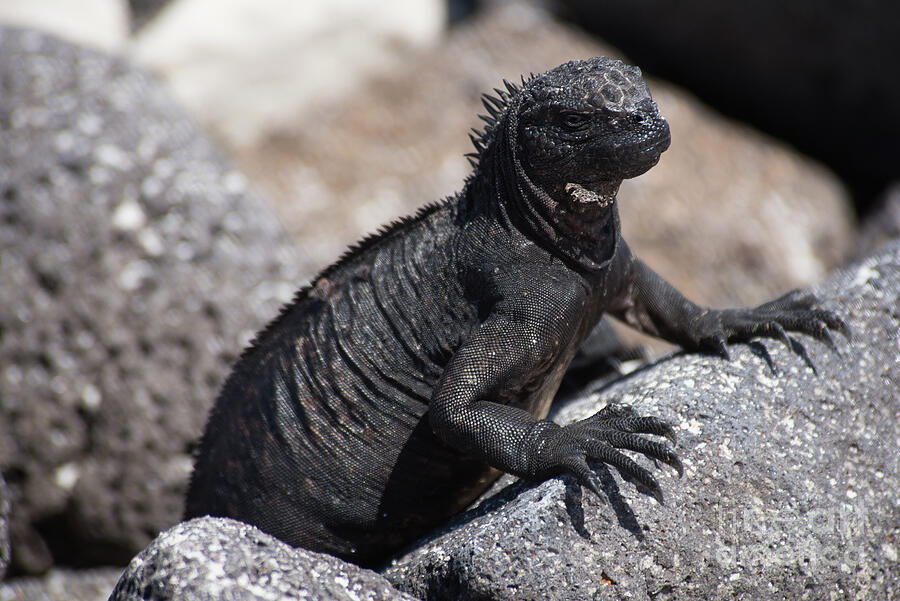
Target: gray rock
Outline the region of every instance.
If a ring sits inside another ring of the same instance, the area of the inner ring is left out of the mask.
[[[883,253],[832,276],[818,291],[827,306],[841,312],[855,332],[852,344],[838,340],[838,353],[807,337],[799,337],[816,369],[778,342],[766,342],[777,373],[748,345],[732,346],[733,361],[695,354],[679,354],[634,373],[563,409],[555,418],[562,423],[585,417],[612,401],[631,404],[641,413],[665,416],[677,426],[685,474],[680,481],[668,470],[656,470],[668,502],[663,506],[600,466],[607,498],[583,492],[566,476],[534,486],[516,483],[460,519],[454,527],[401,558],[384,573],[400,590],[428,599],[720,599],[724,598],[845,599],[896,599],[900,561],[900,454],[900,245],[896,240]]]
[[[864,257],[872,254],[891,241],[900,238],[900,182],[896,182],[888,188],[877,207],[863,219],[860,229],[860,234],[857,240],[857,257]]]
[[[322,601],[401,600],[414,601],[411,597],[395,589],[381,576],[328,555],[291,547],[251,526],[233,520],[221,518],[198,518],[178,525],[164,532],[129,564],[112,593],[109,601],[219,600],[247,601],[285,599],[313,599]]]
[[[124,564],[162,529],[180,520],[193,447],[217,390],[241,348],[303,281],[302,265],[279,225],[217,151],[152,78],[126,62],[34,32],[0,28],[0,365],[0,465],[12,494],[13,566],[28,573],[45,570],[57,559],[68,565]]]
[[[8,567],[10,558],[9,519],[11,501],[8,488],[1,474],[0,477],[0,580],[2,580]]]
[[[0,601],[106,601],[121,574],[121,568],[98,568],[87,570],[55,569],[40,577],[22,577],[0,583]]]

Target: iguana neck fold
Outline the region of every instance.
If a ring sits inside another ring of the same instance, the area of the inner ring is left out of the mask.
[[[499,118],[490,143],[480,152],[479,161],[469,187],[491,191],[490,195],[477,195],[483,199],[490,196],[495,213],[507,227],[514,227],[530,240],[583,272],[598,273],[605,269],[617,249],[620,229],[618,212],[615,201],[621,180],[595,183],[583,191],[603,197],[601,201],[579,205],[560,196],[573,194],[564,188],[552,192],[541,187],[528,174],[519,157],[518,128],[517,116],[524,94],[520,93],[510,98],[507,112]]]

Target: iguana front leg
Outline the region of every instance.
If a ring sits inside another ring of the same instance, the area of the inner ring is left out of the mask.
[[[599,481],[588,465],[588,461],[599,460],[616,467],[621,473],[647,487],[661,502],[662,496],[659,484],[650,472],[619,450],[635,451],[673,466],[681,474],[682,468],[677,455],[664,443],[640,435],[645,434],[664,436],[674,441],[674,431],[665,421],[652,417],[639,417],[628,409],[608,408],[585,420],[564,426],[545,419],[538,419],[520,407],[533,401],[549,403],[555,390],[548,390],[542,384],[550,375],[575,322],[575,315],[567,318],[561,310],[550,320],[537,320],[500,312],[489,317],[452,358],[435,390],[429,409],[429,419],[434,432],[449,445],[472,454],[494,467],[519,476],[537,480],[562,472],[572,473],[584,485],[600,495]]]
[[[779,339],[793,348],[787,332],[794,331],[810,335],[834,348],[831,330],[839,332],[849,339],[851,334],[849,328],[842,319],[832,312],[820,308],[818,299],[812,293],[796,290],[788,293],[777,299],[752,308],[741,308],[718,310],[700,307],[690,301],[640,260],[633,257],[630,277],[622,296],[610,310],[611,314],[647,333],[669,340],[689,350],[699,350],[717,353],[725,358],[729,357],[727,343],[747,341],[758,336]]]

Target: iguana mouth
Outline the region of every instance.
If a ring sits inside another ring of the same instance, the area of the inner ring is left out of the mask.
[[[598,208],[605,208],[611,205],[615,201],[617,192],[619,187],[619,182],[604,182],[593,185],[589,188],[577,183],[571,182],[566,184],[565,189],[566,193],[579,205],[591,205]]]

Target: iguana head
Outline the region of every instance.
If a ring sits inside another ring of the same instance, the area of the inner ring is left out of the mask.
[[[614,212],[612,206],[621,181],[641,174],[656,164],[662,152],[668,148],[670,137],[668,125],[660,115],[639,69],[605,56],[587,60],[568,62],[546,73],[523,80],[521,86],[507,83],[506,90],[496,90],[498,96],[485,96],[484,103],[490,114],[482,117],[489,124],[484,132],[477,132],[473,140],[478,151],[476,159],[498,161],[507,187],[516,190],[508,196],[530,224],[555,242],[562,238],[604,236],[600,231]]]
[[[640,175],[656,164],[661,153],[668,147],[670,139],[668,124],[660,115],[639,69],[613,59],[600,57],[589,60],[569,62],[527,82],[524,86],[517,116],[517,146],[520,162],[531,179],[559,202],[566,194],[577,204],[599,203],[602,207],[611,203],[621,180]]]

